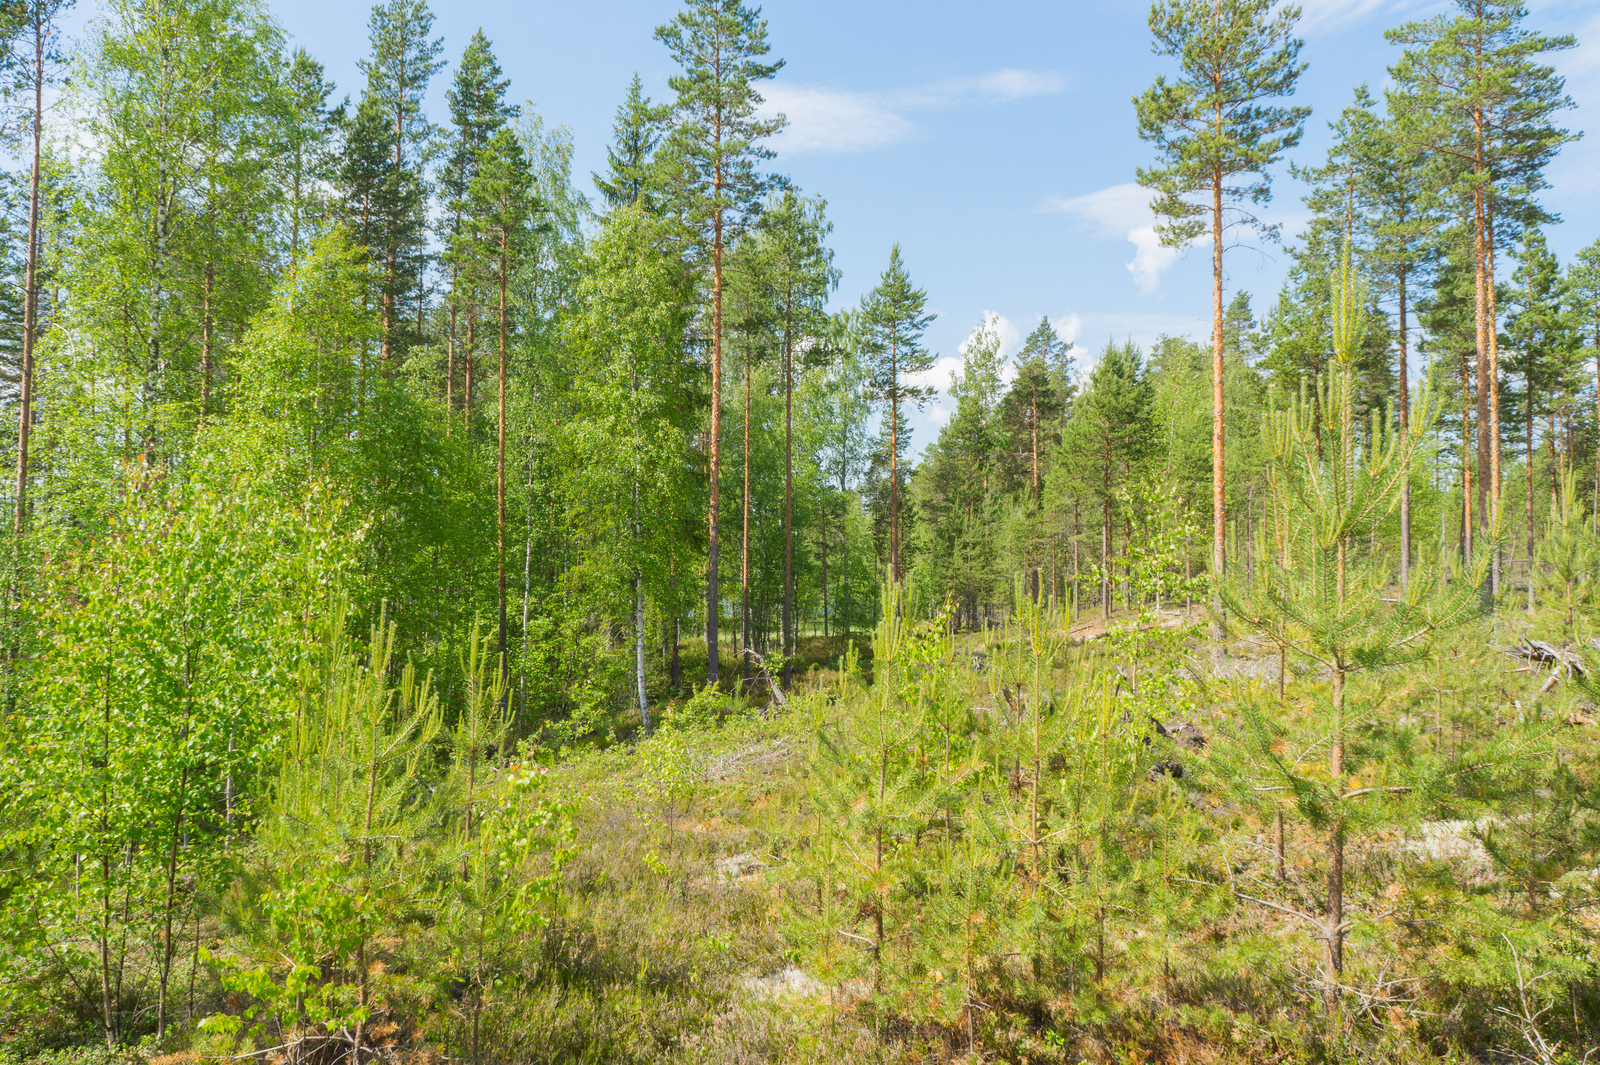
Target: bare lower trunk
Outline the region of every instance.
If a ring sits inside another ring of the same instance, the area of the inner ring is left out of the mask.
[[[1526,432],[1526,535],[1528,564],[1527,569],[1527,609],[1530,616],[1535,610],[1534,592],[1535,576],[1534,483],[1534,430],[1533,389],[1531,379],[1527,388],[1527,400],[1525,404],[1526,422],[1525,428]]]
[[[1213,470],[1213,545],[1212,562],[1213,580],[1219,587],[1225,568],[1225,447],[1223,291],[1223,250],[1222,183],[1219,176],[1213,185],[1212,221],[1213,233],[1213,386],[1212,390],[1213,406],[1212,456]]]
[[[455,401],[454,397],[457,321],[457,310],[453,298],[449,311],[447,339],[447,358],[445,395],[446,401],[446,418],[445,423],[446,435],[450,434],[453,420]],[[454,279],[452,281],[452,296],[455,288]]]
[[[711,355],[711,405],[709,441],[709,463],[708,548],[706,581],[707,682],[715,685],[719,678],[719,620],[720,610],[719,577],[719,519],[720,501],[722,356],[723,218],[719,210],[713,221],[713,281]],[[720,169],[715,184],[720,192]]]
[[[1399,339],[1398,416],[1402,437],[1408,437],[1410,423],[1409,414],[1407,288],[1407,275],[1403,267],[1399,274]],[[1405,468],[1401,489],[1400,514],[1400,585],[1403,593],[1409,588],[1411,544],[1411,512],[1410,449],[1408,443],[1403,461]]]
[[[1326,940],[1327,982],[1325,990],[1325,1003],[1330,1014],[1338,1009],[1339,983],[1343,968],[1344,910],[1343,902],[1344,872],[1344,837],[1342,824],[1336,824],[1330,831],[1328,840],[1327,913],[1324,934]]]
[[[1486,211],[1483,192],[1480,188],[1474,194],[1475,319],[1476,453],[1478,472],[1476,490],[1477,524],[1476,532],[1479,538],[1486,534],[1491,524],[1491,481],[1494,474],[1491,435],[1496,426],[1491,419],[1497,417],[1491,410],[1490,351],[1487,284]],[[1492,573],[1484,590],[1486,597],[1492,597],[1494,590]]]
[[[1597,418],[1597,424],[1600,424],[1600,328],[1597,328],[1595,339],[1595,363],[1597,406],[1596,410]],[[1600,523],[1600,446],[1596,447],[1595,497],[1594,516]]]
[[[509,693],[509,674],[505,527],[506,523],[506,442],[508,317],[507,294],[509,264],[507,227],[501,226],[499,293],[497,440],[497,545],[499,674],[507,697]]]
[[[1495,286],[1495,258],[1492,202],[1485,202],[1485,276],[1484,287],[1486,299],[1488,354],[1490,468],[1490,525],[1498,530],[1500,525],[1502,486],[1497,314]],[[1498,545],[1494,550],[1491,572],[1491,591],[1498,596],[1502,582],[1502,553]]]
[[[1108,621],[1111,615],[1111,593],[1110,534],[1111,525],[1109,511],[1106,508],[1102,523],[1102,566],[1101,595],[1102,618]]]
[[[742,522],[741,541],[741,675],[744,685],[748,689],[751,676],[752,662],[750,583],[750,522],[751,510],[750,489],[751,455],[751,414],[750,407],[752,391],[750,377],[751,369],[749,351],[747,345],[744,372]]]
[[[792,685],[793,666],[792,661],[795,651],[793,615],[793,473],[792,344],[786,339],[784,372],[785,380],[785,510],[784,525],[785,533],[782,619],[783,685],[786,692]],[[824,545],[823,554],[823,586],[825,625],[826,627],[826,549]]]
[[[474,391],[474,370],[475,320],[469,309],[466,332],[465,349],[463,353],[464,363],[464,383],[462,396],[464,433],[469,441],[471,440],[471,409]]]
[[[898,484],[898,394],[891,397],[890,468],[890,577],[892,583],[898,583],[900,576],[899,501]]]

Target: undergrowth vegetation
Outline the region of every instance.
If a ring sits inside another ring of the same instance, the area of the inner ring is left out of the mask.
[[[251,1057],[342,1061],[357,1044],[394,1061],[1294,1061],[1581,1060],[1600,1030],[1596,985],[1597,739],[1585,690],[1499,654],[1475,620],[1437,641],[1426,658],[1360,675],[1346,686],[1345,777],[1336,796],[1326,770],[1333,677],[1304,667],[1278,692],[1276,647],[1257,634],[1215,642],[1169,615],[1084,644],[1057,610],[1024,602],[1009,623],[982,634],[954,633],[947,614],[913,620],[890,594],[865,667],[854,653],[808,679],[784,710],[704,692],[671,708],[652,735],[592,752],[518,748],[507,740],[493,671],[477,658],[472,712],[445,729],[425,680],[392,662],[391,630],[379,625],[364,653],[330,637],[280,762],[270,803],[205,876],[179,875],[170,941],[137,880],[81,889],[103,921],[8,955],[6,1054],[66,1061],[104,1020],[94,930],[105,927],[119,992],[110,1007],[129,1047],[169,1063]],[[162,969],[170,967],[167,1033],[154,1038]]]
[[[1383,110],[1364,84],[1334,124],[1325,166],[1293,169],[1311,211],[1278,303],[1259,323],[1241,287],[1224,310],[1224,247],[1270,198],[1268,171],[1301,141],[1299,5],[1268,0],[1157,0],[1148,17],[1157,54],[1178,65],[1133,102],[1159,165],[1135,171],[1158,225],[1133,231],[1141,289],[1177,247],[1212,240],[1213,339],[1110,343],[1091,363],[1044,317],[1015,346],[1009,321],[989,311],[952,358],[931,348],[935,316],[898,243],[856,306],[839,308],[827,202],[768,169],[784,127],[766,18],[740,0],[687,0],[654,33],[675,71],[657,104],[633,76],[591,204],[574,179],[575,136],[515,99],[482,30],[452,71],[447,128],[423,112],[444,48],[425,0],[386,0],[371,11],[364,88],[350,105],[258,0],[106,0],[80,43],[59,36],[67,0],[0,4],[0,76],[33,166],[0,189],[0,408],[18,429],[0,519],[0,1065],[400,1065],[520,1063],[1588,1063],[1600,1054],[1600,458],[1587,359],[1600,379],[1600,242],[1561,265],[1538,228],[1557,221],[1538,201],[1571,101],[1549,56],[1577,43],[1531,29],[1524,4],[1470,0],[1396,29]],[[1057,76],[1008,69],[929,92],[974,105],[1045,94]],[[1068,203],[1128,206],[1119,186]],[[945,410],[925,411],[953,362]]]

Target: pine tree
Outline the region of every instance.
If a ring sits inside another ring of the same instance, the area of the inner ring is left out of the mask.
[[[1527,11],[1518,0],[1457,0],[1458,14],[1409,23],[1387,32],[1386,38],[1407,48],[1390,73],[1399,88],[1391,97],[1391,109],[1397,104],[1406,136],[1433,156],[1436,192],[1460,203],[1470,241],[1474,275],[1478,480],[1477,517],[1481,533],[1499,526],[1501,493],[1499,381],[1494,257],[1497,244],[1515,236],[1520,220],[1542,220],[1530,197],[1546,186],[1541,172],[1570,134],[1551,123],[1556,111],[1572,106],[1561,77],[1537,61],[1540,56],[1577,45],[1571,36],[1550,37],[1522,27]],[[1498,559],[1487,592],[1498,590]]]
[[[1427,280],[1436,258],[1432,235],[1440,220],[1427,192],[1425,155],[1406,137],[1389,104],[1391,115],[1376,132],[1373,140],[1375,149],[1365,161],[1364,184],[1370,209],[1373,238],[1368,257],[1372,269],[1396,299],[1397,381],[1396,409],[1402,434],[1409,429],[1410,418],[1411,285]],[[1412,487],[1410,475],[1403,484],[1400,505],[1400,580],[1403,592],[1409,582],[1412,560]]]
[[[889,534],[888,571],[892,582],[903,580],[905,569],[900,518],[900,459],[907,444],[905,403],[921,409],[935,392],[931,387],[909,384],[905,377],[929,371],[934,365],[934,355],[923,346],[922,337],[936,315],[926,311],[927,291],[914,287],[901,259],[900,245],[896,243],[878,285],[862,299],[860,313],[863,352],[869,369],[871,391],[876,401],[887,406],[885,413],[889,482]]]
[[[466,192],[479,269],[487,268],[478,282],[495,291],[498,341],[496,461],[498,628],[501,669],[504,678],[509,669],[505,525],[506,521],[506,449],[508,362],[511,307],[508,298],[512,278],[526,254],[531,224],[536,209],[528,163],[519,140],[508,128],[499,129],[480,152],[475,174]]]
[[[1504,369],[1523,378],[1524,388],[1516,403],[1523,417],[1525,453],[1525,514],[1526,544],[1529,566],[1527,600],[1530,615],[1534,608],[1535,575],[1533,571],[1536,553],[1534,520],[1535,418],[1539,411],[1552,408],[1556,392],[1576,379],[1579,347],[1564,306],[1560,267],[1539,229],[1526,232],[1518,266],[1511,280],[1506,336],[1512,345]]]
[[[827,323],[825,307],[828,296],[838,283],[839,271],[832,266],[832,252],[824,243],[833,226],[825,217],[825,200],[803,198],[793,190],[788,190],[763,213],[755,233],[765,250],[781,354],[785,409],[784,575],[781,629],[785,687],[793,676],[790,660],[795,652],[793,617],[794,581],[794,392],[798,359],[801,367],[818,365],[828,353],[822,342]]]
[[[836,487],[840,559],[833,569],[840,574],[838,596],[832,599],[828,576],[831,538],[826,522],[821,532],[821,575],[825,634],[850,637],[854,618],[854,597],[852,593],[851,518],[862,518],[860,494],[854,490],[867,464],[870,419],[869,374],[862,349],[858,313],[847,309],[834,315],[828,326],[828,343],[832,356],[831,362],[807,379],[801,406],[813,437],[812,451],[825,479]]]
[[[1223,255],[1226,232],[1240,225],[1271,234],[1249,211],[1249,205],[1263,205],[1271,199],[1267,169],[1299,142],[1309,108],[1274,105],[1267,101],[1290,96],[1305,65],[1297,59],[1303,42],[1293,34],[1301,10],[1292,4],[1275,10],[1272,0],[1156,0],[1148,17],[1156,54],[1178,59],[1183,77],[1170,84],[1164,75],[1135,100],[1141,138],[1156,144],[1162,165],[1138,171],[1138,181],[1160,193],[1151,206],[1165,220],[1158,228],[1165,245],[1184,248],[1205,233],[1209,214],[1213,281],[1213,527],[1212,570],[1220,582],[1225,570],[1225,445]],[[1210,203],[1197,204],[1190,196],[1207,193]]]
[[[1330,1014],[1338,1008],[1346,935],[1344,857],[1350,829],[1380,816],[1373,808],[1391,793],[1410,793],[1414,786],[1357,786],[1357,773],[1380,774],[1387,752],[1378,745],[1353,744],[1350,739],[1367,710],[1350,706],[1349,682],[1356,673],[1418,658],[1434,632],[1463,623],[1474,607],[1476,579],[1444,588],[1437,569],[1416,573],[1408,591],[1397,600],[1386,597],[1390,576],[1384,559],[1360,551],[1373,522],[1397,507],[1408,453],[1418,448],[1434,416],[1433,397],[1424,395],[1408,435],[1399,435],[1392,420],[1375,413],[1365,434],[1355,412],[1355,364],[1368,320],[1365,294],[1347,250],[1331,288],[1333,366],[1316,407],[1306,397],[1268,416],[1277,509],[1286,522],[1285,548],[1250,587],[1235,578],[1222,591],[1229,613],[1273,641],[1322,665],[1332,678],[1326,718],[1314,726],[1329,755],[1325,776],[1288,764],[1275,753],[1271,731],[1258,709],[1246,708],[1254,750],[1267,774],[1278,777],[1327,840],[1326,903],[1319,924],[1326,951],[1324,993]],[[1489,553],[1481,549],[1473,561],[1477,580],[1487,569]]]
[[[346,126],[338,173],[343,220],[354,241],[363,248],[377,267],[369,277],[373,290],[363,295],[363,309],[371,312],[374,294],[380,307],[392,296],[397,282],[386,261],[385,248],[392,243],[414,240],[421,232],[421,188],[413,172],[395,169],[387,114],[375,99],[364,96]],[[363,350],[358,365],[357,403],[364,403],[370,382],[369,353]],[[392,323],[384,319],[378,343],[379,353],[387,352]]]
[[[687,216],[709,254],[712,282],[709,335],[711,388],[706,618],[709,682],[719,677],[721,412],[722,396],[724,257],[734,238],[755,216],[773,180],[756,169],[774,153],[761,142],[780,131],[785,120],[756,117],[763,100],[755,85],[774,76],[784,63],[761,61],[770,51],[765,20],[738,0],[685,0],[685,9],[655,32],[682,70],[668,80],[677,97],[672,118],[671,146]]]

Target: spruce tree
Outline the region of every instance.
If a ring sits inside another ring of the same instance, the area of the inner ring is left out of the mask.
[[[950,392],[958,407],[919,466],[914,484],[917,502],[919,545],[919,579],[925,574],[935,580],[934,596],[952,596],[957,609],[964,605],[975,628],[979,607],[993,603],[1000,584],[997,562],[997,529],[1002,504],[999,476],[1005,442],[1000,412],[1002,367],[1001,342],[994,320],[987,319],[976,327],[962,346],[963,367],[952,376]]]
[[[492,52],[492,46],[480,29],[474,34],[463,53],[447,96],[452,128],[448,140],[448,155],[439,175],[439,184],[447,212],[444,258],[450,271],[447,305],[446,372],[445,393],[447,414],[454,416],[458,354],[459,316],[465,311],[468,336],[473,336],[478,304],[470,285],[462,286],[462,269],[469,266],[474,249],[468,192],[479,171],[481,154],[517,111],[505,102],[505,91],[510,86]],[[469,364],[474,355],[470,341],[461,361]],[[471,396],[466,397],[465,410],[470,414]]]
[[[719,617],[720,501],[724,259],[734,237],[757,215],[764,196],[775,182],[757,168],[775,154],[762,143],[783,128],[784,118],[764,119],[756,115],[763,101],[756,84],[772,78],[784,63],[768,61],[767,25],[758,8],[749,8],[738,0],[685,0],[685,9],[655,32],[682,70],[668,80],[676,95],[670,138],[685,215],[710,257],[711,285],[709,342],[710,384],[708,543],[706,586],[708,680],[715,682],[719,675]]]
[[[369,22],[370,56],[357,64],[367,80],[361,103],[367,121],[383,129],[370,131],[368,136],[381,136],[389,153],[385,206],[372,247],[383,268],[380,295],[384,337],[380,356],[387,365],[401,343],[399,307],[418,292],[425,268],[422,245],[425,233],[426,185],[420,167],[436,132],[422,110],[428,82],[445,64],[439,57],[443,40],[432,37],[434,17],[424,0],[390,0],[373,8]]]
[[[651,211],[659,208],[661,178],[655,163],[656,152],[661,143],[670,108],[655,105],[643,94],[640,76],[636,72],[631,79],[626,97],[617,110],[613,126],[613,143],[607,147],[607,175],[591,174],[596,186],[609,209],[643,202]]]
[[[1579,251],[1568,264],[1564,279],[1564,283],[1574,318],[1573,324],[1578,333],[1578,339],[1588,356],[1593,359],[1595,369],[1596,407],[1597,424],[1600,424],[1600,239]],[[1594,499],[1592,514],[1600,520],[1600,447],[1596,447],[1596,457]]]
[[[1110,619],[1114,577],[1115,520],[1119,513],[1119,492],[1136,477],[1155,446],[1154,389],[1144,370],[1142,356],[1130,340],[1122,345],[1109,342],[1092,372],[1082,395],[1078,397],[1062,435],[1060,477],[1071,484],[1075,492],[1091,497],[1099,507],[1101,522],[1100,570],[1102,618]]]
[[[892,582],[903,580],[905,568],[900,518],[900,459],[907,444],[906,403],[921,409],[935,392],[933,388],[907,383],[906,376],[931,371],[936,357],[923,346],[923,334],[936,316],[926,310],[927,292],[914,286],[901,258],[900,246],[896,242],[878,285],[862,298],[860,312],[862,347],[868,367],[871,393],[877,402],[886,406],[884,421],[888,439],[889,507],[889,536],[888,569]]]
[[[330,110],[326,102],[334,89],[333,83],[324,79],[325,68],[302,48],[296,48],[284,79],[289,111],[285,124],[286,159],[289,207],[289,267],[292,274],[301,261],[302,231],[310,221],[322,221],[322,184],[334,178],[334,149],[332,139],[344,109]]]
[[[1297,59],[1303,42],[1293,34],[1301,9],[1293,4],[1274,10],[1273,0],[1156,0],[1148,16],[1156,54],[1176,59],[1183,73],[1172,83],[1162,74],[1146,92],[1135,98],[1140,137],[1156,145],[1161,162],[1154,168],[1138,170],[1138,182],[1160,194],[1151,206],[1164,221],[1157,227],[1165,245],[1184,248],[1209,230],[1212,247],[1213,300],[1212,565],[1214,579],[1221,581],[1225,566],[1225,445],[1223,255],[1226,232],[1241,225],[1269,236],[1273,232],[1249,211],[1271,200],[1268,168],[1299,143],[1309,108],[1277,105],[1269,101],[1291,96],[1305,65]],[[1209,201],[1202,204],[1192,198],[1203,192]]]

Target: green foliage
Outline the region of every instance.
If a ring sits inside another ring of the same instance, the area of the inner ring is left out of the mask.
[[[837,284],[825,201],[763,171],[780,127],[760,91],[778,72],[760,11],[729,0],[690,0],[655,35],[677,67],[666,105],[628,87],[594,210],[573,182],[574,134],[520,108],[484,34],[468,39],[436,128],[423,105],[443,47],[423,0],[389,0],[373,10],[359,100],[337,106],[327,72],[250,1],[114,2],[89,31],[52,136],[94,151],[42,151],[38,226],[5,233],[0,265],[19,292],[0,300],[0,406],[21,398],[26,247],[39,300],[28,429],[0,594],[0,1060],[778,1060],[1562,1060],[1595,1043],[1596,687],[1591,415],[1583,362],[1600,342],[1596,249],[1559,263],[1538,227],[1565,85],[1543,59],[1572,42],[1532,31],[1518,4],[1476,4],[1405,27],[1385,112],[1363,87],[1333,122],[1326,164],[1302,170],[1312,217],[1270,315],[1221,286],[1226,234],[1268,200],[1270,168],[1300,139],[1298,8],[1255,0],[1162,0],[1150,12],[1157,53],[1178,65],[1136,101],[1164,241],[1183,245],[1214,229],[1216,344],[1113,342],[1080,372],[1058,326],[1043,319],[1009,360],[1001,321],[985,318],[967,341],[938,438],[912,440],[908,411],[931,401],[928,301],[900,254],[853,310],[828,313]],[[35,81],[53,83],[55,0],[30,0],[0,19],[0,58],[26,118]],[[720,623],[738,614],[742,683],[719,684]],[[1432,375],[1414,403],[1406,368],[1417,324]],[[1192,605],[1219,582],[1219,635],[1202,635]]]
[[[1160,193],[1154,209],[1164,220],[1159,228],[1164,243],[1183,247],[1205,232],[1204,214],[1215,205],[1195,202],[1191,194],[1204,191],[1242,214],[1243,221],[1256,225],[1245,204],[1263,205],[1271,194],[1266,168],[1298,143],[1310,108],[1269,104],[1264,101],[1290,96],[1305,65],[1298,58],[1302,41],[1292,34],[1300,12],[1296,6],[1274,10],[1269,0],[1225,0],[1217,4],[1196,0],[1157,0],[1150,9],[1149,22],[1157,54],[1175,57],[1183,72],[1179,79],[1169,82],[1163,74],[1135,101],[1141,137],[1155,144],[1161,158],[1159,167],[1139,170],[1139,182]],[[1217,217],[1215,238],[1220,242],[1223,219]]]

